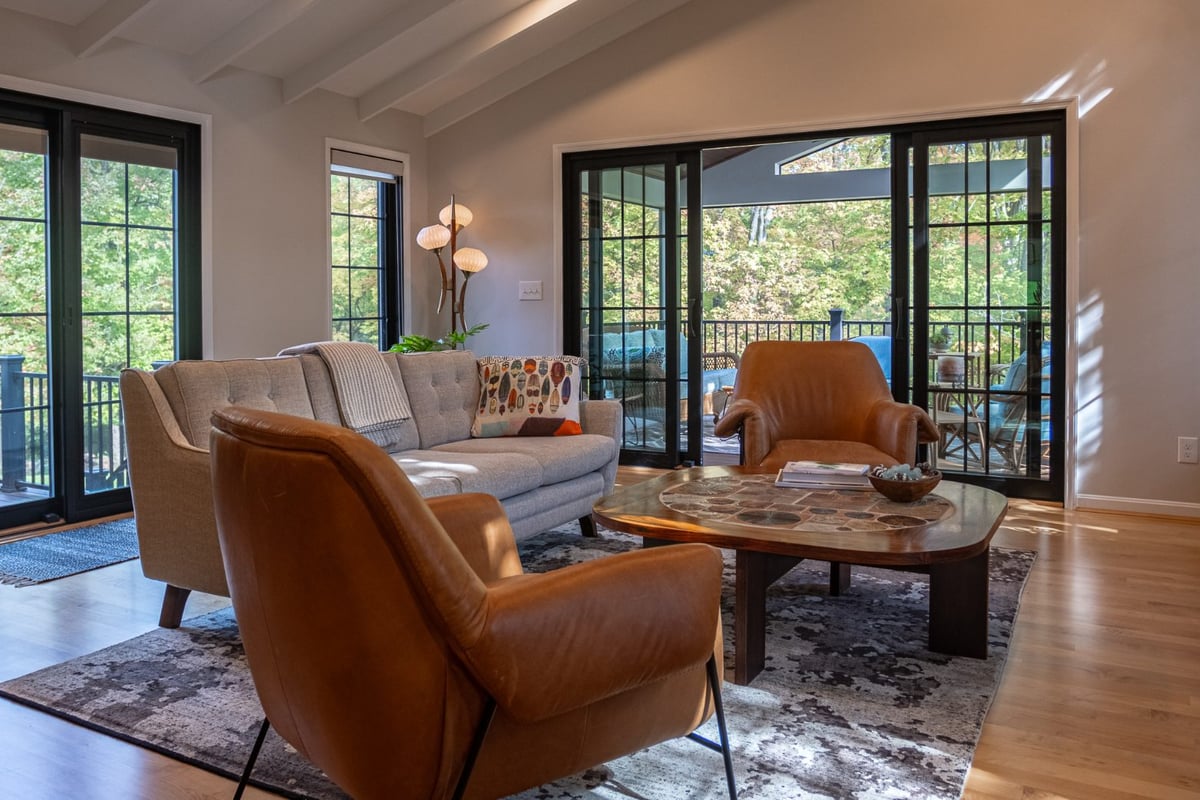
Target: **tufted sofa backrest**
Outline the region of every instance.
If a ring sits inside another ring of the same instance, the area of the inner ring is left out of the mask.
[[[403,354],[385,353],[385,360],[398,365],[419,435],[419,443],[411,446],[427,449],[443,443],[468,439],[479,398],[480,386],[478,361],[472,351],[459,350]]]
[[[154,377],[161,388],[184,435],[191,445],[207,450],[213,410],[234,405],[315,419],[301,363],[297,358],[282,358],[180,361],[164,365],[154,372]]]

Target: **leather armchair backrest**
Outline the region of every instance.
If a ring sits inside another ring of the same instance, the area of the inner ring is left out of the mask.
[[[470,640],[485,615],[486,589],[406,478],[377,446],[338,426],[263,411],[229,408],[214,413],[211,440],[215,509],[225,568],[248,659],[262,703],[276,729],[352,795],[370,794],[370,785],[411,786],[413,797],[440,796],[456,777],[484,696],[467,676],[456,655],[457,641]]]
[[[853,341],[811,342],[758,341],[748,345],[742,356],[733,396],[755,401],[771,421],[775,439],[825,439],[862,441],[869,409],[878,402],[892,399],[879,362],[867,345]]]

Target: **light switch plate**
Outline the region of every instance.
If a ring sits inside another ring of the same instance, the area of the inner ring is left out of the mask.
[[[542,281],[536,280],[534,281],[519,281],[519,287],[518,298],[520,301],[533,300],[539,301],[543,299]]]

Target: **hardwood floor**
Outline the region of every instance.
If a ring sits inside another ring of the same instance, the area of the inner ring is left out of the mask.
[[[0,797],[16,800],[110,800],[229,800],[236,783],[199,769],[0,698]],[[135,560],[35,586],[25,587],[0,586],[0,682],[115,644],[156,628],[164,584],[144,578]],[[228,605],[228,599],[193,593],[185,613],[191,617]],[[277,797],[272,793],[249,790],[244,798]]]
[[[1056,507],[1014,500],[995,545],[1038,550],[1039,555],[1025,590],[1003,682],[986,721],[964,797],[992,800],[1103,800],[1200,798],[1200,530],[1200,524],[1165,519],[1090,512],[1066,512]],[[0,797],[33,800],[54,798],[188,800],[231,797],[234,784],[208,773],[0,699]],[[154,628],[162,585],[143,578],[135,561],[33,587],[0,586],[0,681],[82,654]],[[189,616],[223,606],[226,599],[194,595],[186,608]],[[654,472],[622,468],[619,480],[638,481]],[[271,797],[260,791],[246,797]]]

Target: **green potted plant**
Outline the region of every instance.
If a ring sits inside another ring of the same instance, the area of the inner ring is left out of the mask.
[[[462,331],[453,331],[436,340],[417,334],[409,334],[401,337],[400,341],[390,347],[389,351],[405,353],[450,350],[456,349],[465,342],[467,338],[480,332],[488,327],[488,323],[480,323]]]
[[[953,340],[953,335],[948,325],[941,328],[930,333],[929,342],[931,350],[935,352],[944,352],[948,350]]]

